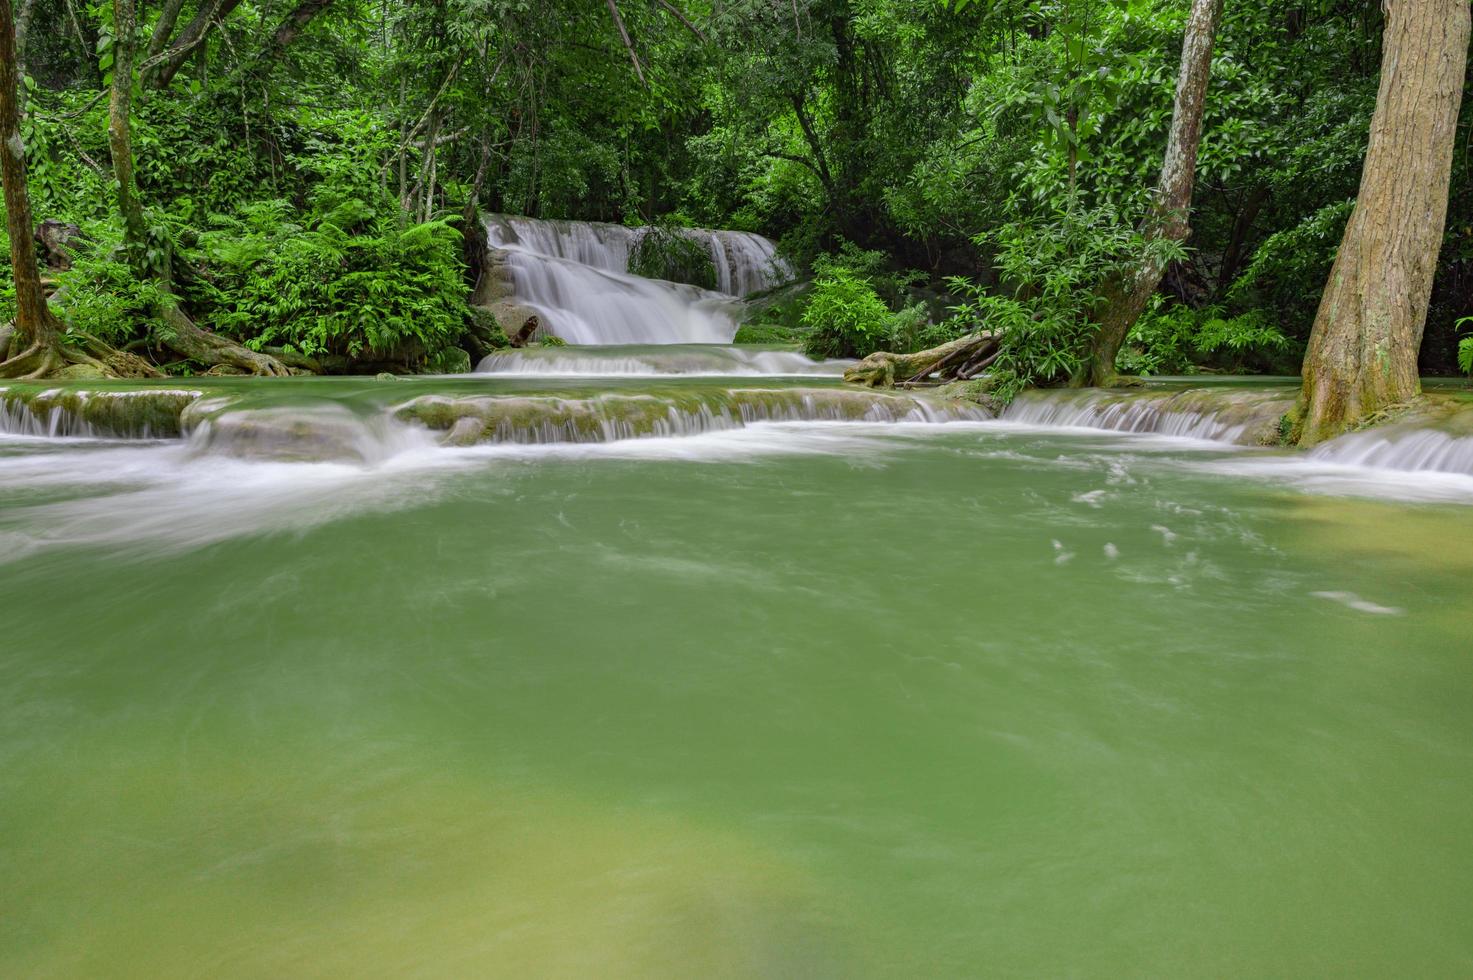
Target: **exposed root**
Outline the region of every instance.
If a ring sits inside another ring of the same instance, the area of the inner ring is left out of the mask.
[[[862,384],[875,388],[896,386],[897,381],[914,383],[935,376],[944,381],[969,379],[992,365],[1000,354],[1000,335],[994,332],[971,335],[934,348],[912,354],[898,354],[890,352],[879,352],[870,355],[845,372],[844,379],[849,382]]]
[[[291,373],[286,364],[272,355],[253,351],[224,337],[200,329],[179,307],[176,302],[166,301],[160,306],[160,313],[170,329],[172,335],[164,338],[166,345],[175,352],[187,358],[206,365],[227,365],[241,369],[251,374],[263,376],[286,376]]]
[[[164,377],[163,373],[142,358],[120,351],[89,335],[69,335],[67,339],[76,342],[72,345],[34,343],[18,354],[0,363],[0,378],[32,380],[55,376],[75,365],[84,365],[93,368],[100,376],[112,378]]]
[[[295,353],[278,348],[269,347],[263,348],[263,352],[279,360],[289,368],[299,372],[305,372],[319,375],[325,373],[324,365],[318,359]]]
[[[1095,387],[1109,389],[1132,388],[1145,387],[1146,383],[1142,378],[1132,375],[1123,375],[1111,372],[1096,379]]]
[[[44,378],[65,366],[58,350],[50,346],[34,342],[30,347],[0,364],[0,378],[26,380]]]
[[[166,376],[164,372],[142,357],[111,346],[93,336],[74,332],[68,336],[77,341],[75,350],[78,359],[70,363],[91,363],[109,376],[121,378],[160,378]],[[63,348],[64,353],[69,349]]]

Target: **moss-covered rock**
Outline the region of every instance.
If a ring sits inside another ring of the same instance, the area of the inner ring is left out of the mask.
[[[0,392],[0,399],[10,426],[39,435],[100,438],[178,438],[183,432],[182,414],[200,395],[199,391],[170,389],[99,390],[16,386]]]
[[[424,373],[431,374],[463,374],[471,372],[472,368],[471,356],[468,352],[457,347],[450,347],[440,351],[426,361]]]

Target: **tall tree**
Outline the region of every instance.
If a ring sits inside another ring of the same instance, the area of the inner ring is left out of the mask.
[[[1184,38],[1170,132],[1159,182],[1141,231],[1148,240],[1185,241],[1190,233],[1189,220],[1206,93],[1210,77],[1213,50],[1223,0],[1193,0]],[[1118,382],[1114,364],[1127,334],[1144,311],[1162,279],[1167,261],[1156,251],[1137,267],[1104,287],[1085,374],[1078,380],[1101,387]]]
[[[1469,0],[1387,0],[1380,84],[1356,207],[1346,227],[1315,321],[1303,367],[1303,388],[1297,411],[1300,443],[1312,445],[1383,409],[1410,400],[1420,393],[1417,363],[1446,218],[1454,145],[1470,37]]]
[[[40,279],[33,237],[33,224],[29,199],[25,155],[20,133],[19,78],[16,51],[16,28],[10,0],[0,0],[0,163],[3,167],[3,189],[17,306],[16,333],[30,345],[11,359],[3,358],[11,338],[5,334],[6,345],[0,347],[0,376],[43,374],[59,366],[61,327],[48,306]]]
[[[124,376],[156,376],[160,373],[139,357],[116,350],[87,334],[68,335],[46,300],[36,255],[24,148],[20,133],[19,76],[11,0],[0,0],[0,167],[18,312],[13,330],[0,326],[0,377],[40,378],[60,372],[72,365],[83,365],[95,375]],[[17,338],[25,347],[9,358],[5,357]]]
[[[287,375],[287,368],[276,356],[247,349],[220,335],[201,330],[182,309],[175,295],[172,244],[165,239],[151,241],[135,179],[131,137],[133,69],[137,24],[134,0],[113,0],[115,34],[113,76],[110,93],[108,123],[109,146],[130,266],[140,278],[153,278],[161,288],[157,312],[168,328],[161,339],[176,353],[206,365],[225,365],[235,370],[264,375]]]

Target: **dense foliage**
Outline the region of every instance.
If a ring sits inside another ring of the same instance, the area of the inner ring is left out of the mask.
[[[1187,3],[1183,0],[630,0],[609,5],[578,0],[303,0],[289,8],[254,0],[162,0],[139,7],[132,149],[151,242],[173,257],[179,300],[203,327],[249,344],[320,356],[421,365],[458,342],[472,325],[465,302],[482,210],[657,225],[635,253],[637,271],[709,285],[709,261],[677,229],[689,225],[751,229],[779,238],[788,257],[813,277],[813,290],[773,305],[746,338],[803,339],[812,353],[855,356],[883,347],[912,348],[983,328],[1009,332],[998,374],[1009,384],[1065,379],[1078,369],[1079,341],[1103,280],[1155,247],[1170,263],[1160,294],[1120,354],[1128,372],[1293,371],[1357,186],[1377,84],[1382,16],[1377,0],[1296,0],[1283,4],[1228,4],[1219,34],[1187,245],[1152,244],[1136,232],[1161,160]],[[81,226],[57,304],[74,328],[156,353],[155,286],[128,271],[109,160],[106,90],[117,44],[113,5],[26,0],[24,129],[35,215]],[[1473,355],[1455,323],[1473,309],[1473,112],[1465,102],[1457,144],[1451,209],[1424,350],[1424,368],[1446,373]]]

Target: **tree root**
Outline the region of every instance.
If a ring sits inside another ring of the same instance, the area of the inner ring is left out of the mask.
[[[1123,375],[1114,372],[1110,372],[1095,379],[1094,387],[1109,389],[1136,388],[1145,387],[1146,383],[1141,377],[1133,375]]]
[[[968,336],[934,348],[912,354],[898,354],[890,352],[879,352],[869,355],[844,373],[844,380],[877,388],[895,386],[897,382],[919,382],[934,375],[943,380],[967,380],[991,366],[1000,355],[1001,335],[995,332],[986,332]]]
[[[73,332],[68,336],[77,341],[76,350],[86,357],[86,361],[98,366],[109,376],[121,378],[164,378],[166,374],[150,362],[139,356],[112,346],[89,334]],[[79,360],[72,363],[83,363]]]
[[[116,349],[89,335],[68,335],[75,345],[34,343],[24,350],[0,363],[0,378],[26,380],[33,380],[56,376],[73,365],[86,365],[93,368],[104,377],[121,378],[164,377],[163,373],[141,358]]]
[[[253,351],[224,337],[200,329],[176,303],[167,299],[160,307],[160,314],[170,329],[171,335],[163,339],[167,347],[182,356],[206,365],[228,365],[259,376],[287,376],[291,372],[282,360],[269,354]]]
[[[0,363],[0,378],[26,380],[42,378],[57,371],[64,365],[57,350],[46,345],[34,343],[20,353]]]

